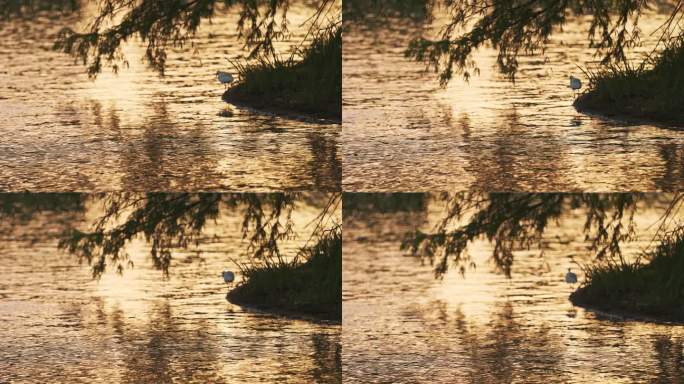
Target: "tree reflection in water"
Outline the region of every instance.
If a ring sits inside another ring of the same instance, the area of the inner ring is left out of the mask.
[[[563,359],[562,341],[552,334],[548,325],[540,324],[531,327],[519,322],[515,315],[513,304],[509,302],[504,302],[500,306],[492,321],[483,329],[479,326],[469,326],[463,314],[457,310],[455,324],[461,336],[462,344],[471,360],[473,371],[469,373],[469,383],[481,383],[483,378],[489,378],[489,382],[504,383],[509,383],[521,381],[540,382],[553,378],[562,381],[564,376],[560,364]]]
[[[116,309],[109,315],[117,345],[121,347],[120,354],[122,369],[122,383],[191,382],[202,382],[223,383],[227,382],[220,372],[220,356],[215,339],[209,336],[207,322],[202,320],[188,324],[188,319],[181,319],[174,315],[171,304],[168,301],[154,304],[150,311],[145,325],[133,327],[127,323],[125,312]]]
[[[410,213],[404,211],[384,212],[378,207],[390,201],[399,201],[408,195],[376,195],[374,200],[362,194],[358,197],[345,197],[344,321],[345,327],[345,376],[359,380],[365,376],[376,382],[494,383],[603,382],[676,382],[682,375],[682,329],[670,325],[620,321],[616,316],[606,317],[574,306],[568,301],[569,287],[562,281],[572,256],[590,263],[593,259],[582,229],[587,211],[596,206],[595,215],[605,210],[604,225],[608,225],[621,202],[633,206],[628,196],[576,195],[560,199],[578,199],[581,207],[563,206],[561,221],[550,220],[542,240],[544,256],[538,257],[539,251],[516,246],[510,278],[488,265],[493,247],[485,233],[468,249],[478,267],[462,276],[451,270],[437,280],[431,275],[432,270],[399,250],[401,234],[417,229],[431,231],[448,213],[441,196],[448,202],[455,195],[425,195],[426,209]],[[656,228],[649,227],[680,195],[646,194],[637,196],[635,220],[638,224],[636,236],[643,240],[623,248],[626,259],[648,245]],[[513,194],[493,205],[517,207],[529,197],[525,194]],[[481,218],[498,217],[487,202],[483,202]],[[501,219],[516,217],[511,211],[499,210]],[[526,219],[540,211],[517,210]],[[472,217],[465,214],[459,225],[467,226]],[[449,228],[453,231],[460,227],[455,220]],[[625,227],[630,217],[627,209],[624,216]],[[548,193],[548,202],[560,196]],[[515,228],[509,221],[506,228]],[[535,204],[544,205],[541,198]],[[363,200],[376,202],[361,204]]]
[[[91,265],[95,277],[101,276],[108,267],[114,268],[120,273],[132,263],[126,251],[126,246],[139,236],[143,236],[150,245],[149,255],[156,268],[168,275],[174,250],[187,248],[198,242],[208,224],[216,221],[221,214],[226,212],[243,218],[241,228],[243,239],[247,240],[246,249],[253,262],[268,266],[291,264],[296,265],[303,262],[302,252],[285,255],[280,247],[282,243],[297,237],[293,215],[303,201],[316,202],[318,211],[309,239],[314,242],[331,230],[338,227],[341,193],[326,194],[286,193],[256,194],[224,193],[151,193],[147,194],[107,194],[98,199],[102,205],[102,212],[90,229],[71,229],[62,236],[59,246]]]
[[[74,194],[0,194],[0,268],[4,273],[0,291],[0,314],[6,326],[0,328],[0,340],[7,348],[0,348],[0,376],[21,382],[31,381],[80,383],[103,382],[159,383],[176,382],[216,383],[266,381],[270,378],[297,383],[322,382],[341,383],[341,329],[338,325],[294,320],[268,314],[247,312],[225,301],[225,285],[213,272],[226,265],[225,254],[244,245],[241,241],[239,210],[230,209],[246,199],[268,211],[270,195],[206,194],[204,200],[193,194],[155,195],[126,195],[140,203],[151,197],[154,203],[143,206],[157,213],[164,212],[158,204],[164,201],[191,202],[208,209],[218,204],[226,214],[238,213],[238,217],[219,222],[236,229],[238,233],[203,234],[198,249],[209,251],[203,255],[204,263],[176,262],[170,279],[161,282],[149,263],[141,263],[122,276],[108,275],[99,281],[92,281],[86,270],[71,257],[57,252],[57,237],[67,229],[82,229],[102,215],[96,208],[104,201],[118,202],[117,209],[125,206],[126,196]],[[291,194],[297,206],[315,210],[327,201],[324,194]],[[124,219],[130,211],[118,211]],[[145,247],[130,251],[146,253]],[[178,251],[181,257],[193,251]]]
[[[438,369],[449,377],[439,377],[459,382],[480,383],[545,382],[554,378],[562,382],[564,374],[561,367],[565,353],[561,337],[551,332],[551,326],[544,324],[526,324],[524,319],[516,315],[515,304],[507,301],[498,303],[487,323],[483,324],[475,320],[469,320],[460,308],[449,310],[447,302],[435,299],[424,306],[416,306],[404,311],[403,315],[413,320],[419,319],[428,333],[426,342],[430,343],[431,353],[441,356],[459,358],[451,373],[444,366]]]
[[[311,149],[312,159],[309,163],[310,170],[314,185],[319,186],[318,190],[337,191],[341,191],[342,171],[341,163],[337,153],[337,139],[317,133],[310,133],[306,135]]]
[[[157,93],[141,108],[147,113],[137,117],[140,121],[123,122],[122,112],[115,103],[105,109],[99,100],[91,100],[79,107],[69,104],[60,104],[59,115],[71,116],[84,134],[92,135],[94,126],[97,137],[93,136],[91,141],[102,145],[102,158],[95,162],[94,168],[113,163],[118,165],[114,167],[108,166],[106,172],[96,172],[92,169],[80,171],[88,175],[92,184],[119,185],[118,189],[129,191],[176,191],[180,186],[195,185],[204,186],[204,189],[217,189],[225,177],[218,170],[220,157],[210,128],[200,121],[190,127],[182,126],[169,111],[170,106],[161,93]],[[88,111],[92,117],[83,118],[83,110]],[[72,153],[66,156],[80,156]],[[91,159],[85,159],[90,164]]]
[[[37,214],[48,212],[59,213],[77,213],[85,211],[86,196],[78,193],[42,193],[38,194],[24,193],[0,193],[0,217],[4,220],[16,220],[24,222],[29,221]]]
[[[353,25],[359,23],[366,27],[383,28],[388,26],[385,22],[387,18],[394,17],[404,19],[408,22],[423,23],[431,18],[431,8],[435,6],[433,0],[348,0],[343,2],[343,16],[346,23]]]
[[[680,383],[684,382],[684,358],[682,338],[664,335],[658,335],[652,341],[658,363],[660,374],[657,383]]]
[[[662,175],[654,180],[654,184],[660,186],[661,189],[667,191],[676,191],[680,189],[681,185],[681,180],[684,180],[684,149],[680,146],[674,143],[665,142],[659,145],[659,154],[663,161],[663,165],[664,169]]]
[[[0,20],[4,18],[24,18],[29,19],[34,17],[41,12],[60,12],[64,14],[75,12],[81,9],[81,0],[0,0]]]
[[[168,105],[161,94],[154,97],[155,102],[150,103],[148,109],[152,112],[139,127],[143,129],[140,138],[125,137],[118,143],[124,150],[121,157],[121,168],[126,172],[122,179],[123,191],[171,191],[178,190],[180,186],[202,185],[217,188],[223,178],[221,173],[217,170],[219,155],[212,141],[210,129],[199,122],[190,127],[181,127],[168,112]]]
[[[342,345],[338,337],[333,338],[330,334],[321,333],[312,334],[312,341],[314,348],[313,360],[314,364],[312,369],[311,376],[316,383],[325,383],[336,384],[342,382]]]
[[[46,193],[37,194],[23,193],[0,193],[0,231],[0,235],[10,237],[31,238],[35,241],[40,241],[42,236],[49,235],[46,233],[26,233],[24,229],[39,217],[46,217],[50,224],[51,232],[46,228],[42,229],[53,236],[58,236],[59,232],[72,228],[83,219],[86,211],[86,205],[87,199],[84,195],[76,193],[62,193],[58,194]]]
[[[7,52],[0,64],[7,80],[6,92],[0,92],[0,108],[9,113],[3,127],[12,134],[0,143],[0,164],[7,169],[0,182],[0,189],[15,191],[108,191],[115,190],[138,191],[230,190],[241,191],[286,190],[338,190],[341,178],[340,161],[335,154],[340,125],[270,116],[245,108],[239,108],[231,119],[215,115],[226,106],[212,80],[210,67],[225,67],[225,56],[238,57],[243,51],[235,34],[231,33],[237,20],[233,12],[220,12],[220,19],[205,25],[196,38],[196,49],[177,49],[167,58],[174,69],[161,79],[147,68],[135,64],[135,58],[144,54],[136,42],[126,44],[125,51],[131,55],[131,67],[124,70],[116,77],[108,74],[95,82],[89,81],[83,67],[64,55],[50,49],[59,30],[65,25],[75,26],[92,19],[93,6],[84,6],[84,11],[62,15],[62,4],[70,3],[94,5],[95,1],[60,1],[0,0],[0,20],[5,10],[12,16],[0,26],[0,51]],[[289,16],[295,19],[310,10],[310,4],[297,1]],[[19,5],[26,11],[26,19],[15,16]],[[305,33],[300,27],[291,31],[297,39]],[[309,137],[317,137],[327,142],[321,147]],[[35,13],[30,7],[54,10]],[[27,128],[17,132],[13,125]],[[148,1],[151,8],[158,2]]]
[[[647,223],[656,227],[656,238],[679,226],[679,221],[684,213],[684,194],[609,193],[452,193],[452,194],[431,195],[442,202],[444,206],[435,227],[426,231],[421,229],[407,236],[401,247],[414,256],[424,257],[435,263],[435,273],[442,276],[451,266],[455,266],[463,273],[472,262],[467,251],[470,245],[476,241],[485,240],[493,245],[492,260],[500,271],[510,276],[516,253],[536,248],[542,253],[546,231],[552,228],[557,228],[569,212],[582,212],[584,218],[583,229],[589,252],[600,262],[626,265],[627,261],[621,247],[630,242],[637,240],[635,216],[642,210],[660,210],[660,219]]]

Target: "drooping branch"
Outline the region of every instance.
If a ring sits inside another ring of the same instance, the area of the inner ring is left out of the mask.
[[[68,230],[62,237],[59,247],[77,256],[79,260],[88,262],[92,266],[94,278],[101,276],[111,263],[121,273],[127,265],[133,266],[125,246],[140,234],[150,245],[150,255],[155,267],[167,275],[171,264],[173,250],[197,244],[208,222],[215,221],[223,211],[233,214],[242,214],[242,237],[248,241],[246,250],[253,260],[269,265],[275,265],[288,262],[280,249],[280,242],[295,237],[292,215],[297,206],[306,196],[298,193],[250,194],[177,194],[156,193],[147,195],[137,194],[108,194],[103,197],[102,202],[104,209],[102,214],[89,230]],[[337,222],[328,220],[330,216],[336,214],[325,207],[320,221],[327,224],[316,226],[313,236],[321,236],[324,232],[337,225]],[[340,199],[334,196],[330,199]]]
[[[275,55],[274,43],[289,36],[288,14],[291,0],[170,0],[166,1],[146,0],[100,0],[98,14],[91,23],[87,31],[79,32],[71,28],[64,28],[59,34],[54,46],[55,49],[72,55],[88,66],[88,72],[91,77],[97,76],[105,65],[110,65],[115,72],[128,63],[122,51],[122,44],[134,38],[140,38],[146,45],[145,60],[160,73],[164,74],[167,58],[167,51],[171,48],[180,48],[191,43],[202,22],[210,19],[219,12],[236,11],[240,18],[235,26],[247,49],[251,58],[261,55]],[[326,16],[335,19],[340,19],[336,5],[340,0],[317,0],[314,14],[309,23],[310,31],[320,28]]]
[[[648,204],[655,200],[654,195],[630,193],[626,194],[552,194],[446,194],[442,196],[447,205],[443,216],[433,231],[429,232],[418,231],[407,235],[401,247],[412,255],[427,258],[435,263],[435,272],[438,277],[443,276],[453,264],[463,273],[472,262],[467,252],[468,246],[476,240],[483,239],[493,243],[492,259],[499,270],[510,276],[516,250],[537,247],[541,250],[543,236],[550,223],[559,221],[562,215],[570,210],[581,208],[586,212],[584,230],[590,251],[594,253],[597,259],[622,264],[626,263],[621,250],[621,245],[635,238],[634,215],[640,204]],[[678,194],[670,196],[670,207],[661,220],[668,220],[678,215],[682,197]]]
[[[473,74],[477,74],[479,69],[473,57],[475,51],[489,44],[498,51],[497,64],[498,70],[514,82],[519,65],[518,58],[525,55],[542,55],[552,34],[558,32],[571,17],[585,15],[591,18],[588,34],[589,47],[596,49],[596,55],[600,57],[603,64],[627,62],[627,50],[641,43],[640,17],[645,12],[663,4],[645,0],[480,0],[473,1],[458,0],[438,0],[439,12],[449,13],[449,20],[436,37],[423,37],[413,40],[406,52],[407,56],[425,63],[427,67],[439,73],[440,83],[445,86],[457,73],[467,79]],[[682,13],[681,0],[669,8],[672,16],[663,30],[661,41],[671,38],[675,29],[681,29],[681,23],[674,29],[673,24],[681,22]]]

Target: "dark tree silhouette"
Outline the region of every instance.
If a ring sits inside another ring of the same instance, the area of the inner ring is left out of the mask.
[[[587,194],[544,193],[540,194],[495,193],[491,194],[444,194],[439,197],[447,203],[445,214],[432,232],[418,231],[407,236],[401,247],[413,255],[427,258],[435,262],[435,273],[439,278],[454,264],[463,274],[471,261],[467,252],[468,245],[478,239],[486,239],[494,244],[492,257],[497,267],[509,277],[514,259],[514,251],[521,248],[528,249],[534,246],[541,248],[542,237],[549,225],[560,219],[563,213],[573,209],[583,208],[586,212],[584,231],[590,244],[590,250],[596,254],[596,259],[623,266],[626,262],[622,255],[621,244],[635,238],[634,215],[640,207],[649,207],[665,199],[669,205],[662,216],[658,232],[665,238],[674,225],[672,220],[680,217],[684,199],[682,194],[666,195],[633,193]]]
[[[79,57],[88,67],[89,75],[94,76],[101,71],[103,62],[111,64],[116,72],[120,63],[126,64],[125,58],[121,50],[121,44],[134,36],[139,36],[146,44],[146,59],[151,66],[163,74],[167,55],[167,49],[174,47],[181,47],[189,43],[203,20],[209,19],[224,8],[232,10],[236,9],[240,16],[237,26],[240,36],[245,39],[246,45],[251,50],[250,57],[254,57],[261,53],[274,54],[273,42],[289,35],[287,15],[291,0],[169,0],[165,1],[147,0],[134,2],[129,0],[101,0],[100,13],[91,24],[88,32],[77,32],[70,28],[62,29],[54,48]],[[310,32],[322,27],[322,23],[328,22],[338,0],[317,0],[315,13],[310,20]],[[121,20],[108,25],[119,18]]]
[[[626,62],[628,49],[641,43],[642,32],[639,26],[640,17],[647,11],[657,9],[670,11],[670,17],[659,29],[659,43],[667,44],[671,39],[681,39],[684,13],[684,2],[680,0],[662,1],[643,0],[425,0],[450,16],[449,21],[441,30],[437,37],[423,37],[412,41],[406,55],[423,62],[430,68],[440,73],[440,80],[443,85],[447,84],[455,74],[468,78],[479,71],[472,52],[490,43],[498,51],[497,62],[498,69],[514,81],[519,64],[518,58],[523,55],[542,54],[551,35],[561,29],[566,22],[576,15],[587,15],[592,19],[587,34],[590,47],[595,48],[603,64]]]
[[[252,258],[268,267],[287,264],[295,265],[304,261],[308,253],[304,249],[297,254],[287,256],[282,253],[279,245],[281,241],[294,238],[292,214],[302,202],[308,201],[319,202],[324,200],[307,246],[313,246],[317,240],[331,231],[340,231],[339,224],[340,194],[316,195],[293,193],[274,193],[264,194],[174,193],[126,194],[108,194],[103,196],[104,212],[90,230],[71,229],[62,236],[59,246],[92,265],[93,277],[100,277],[111,263],[120,274],[130,262],[125,245],[138,235],[142,235],[151,245],[150,255],[156,268],[168,275],[174,248],[186,248],[196,243],[207,223],[217,218],[224,210],[243,215],[242,234],[248,241],[248,251]]]
[[[289,36],[288,10],[296,0],[148,0],[133,1],[128,0],[97,0],[98,13],[90,23],[86,31],[77,31],[66,26],[59,34],[54,48],[74,56],[88,66],[88,74],[93,77],[100,73],[104,65],[111,65],[115,72],[128,64],[121,48],[123,43],[137,36],[146,44],[145,60],[163,75],[168,50],[192,44],[192,39],[202,23],[223,12],[236,12],[240,15],[237,25],[227,27],[237,29],[250,52],[249,57],[253,58],[261,54],[275,55],[274,42]],[[82,7],[82,2],[77,0],[48,1],[44,0],[0,0],[0,16],[6,17],[31,15],[41,11],[72,11]],[[341,23],[341,0],[312,0],[313,12],[308,20],[309,32],[307,38],[315,36],[320,29]]]
[[[364,24],[373,23],[379,19],[382,26],[382,19],[389,17],[395,17],[410,18],[425,21],[430,13],[434,4],[434,0],[345,0],[343,3],[345,24],[352,23],[363,22]]]

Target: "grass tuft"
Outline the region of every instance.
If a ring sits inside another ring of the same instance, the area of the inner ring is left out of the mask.
[[[571,297],[573,303],[634,314],[679,321],[684,321],[684,228],[679,228],[665,236],[654,250],[646,254],[645,263],[639,260],[633,263],[626,263],[614,264],[605,263],[586,268],[586,282]]]
[[[253,62],[233,63],[238,71],[240,81],[226,92],[223,97],[228,102],[245,104],[256,108],[277,111],[289,111],[340,120],[342,111],[342,30],[340,26],[322,30],[313,40],[311,44],[301,52],[302,59],[298,60],[294,57],[284,60],[276,56],[272,57],[261,56]]]
[[[341,321],[342,305],[342,237],[341,228],[337,227],[324,235],[314,246],[302,249],[305,262],[299,261],[276,263],[269,266],[263,265],[242,266],[243,282],[228,293],[228,299],[232,302],[276,311],[300,313],[323,319]]]
[[[617,115],[654,120],[660,122],[684,125],[684,66],[684,40],[677,40],[669,44],[658,56],[648,59],[638,66],[627,64],[605,66],[595,72],[585,72],[589,78],[589,91],[580,96],[575,102],[576,108],[580,111],[596,112],[610,116]]]

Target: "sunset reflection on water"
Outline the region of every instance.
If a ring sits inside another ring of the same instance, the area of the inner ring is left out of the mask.
[[[227,288],[220,275],[223,269],[237,270],[229,259],[245,260],[245,244],[240,230],[242,216],[224,214],[204,232],[197,247],[175,251],[167,280],[159,270],[154,269],[149,258],[149,246],[140,238],[126,248],[135,266],[125,270],[121,276],[110,270],[98,281],[92,279],[89,267],[78,263],[75,257],[57,250],[57,239],[65,229],[73,226],[86,227],[99,215],[99,206],[91,201],[81,210],[69,209],[62,212],[47,210],[35,213],[29,217],[17,216],[15,220],[3,220],[0,230],[0,268],[3,272],[3,280],[0,284],[0,320],[3,324],[0,334],[0,381],[18,382],[93,383],[129,382],[136,383],[182,382],[186,383],[281,382],[289,383],[340,382],[341,326],[333,323],[303,320],[247,310],[226,301]],[[298,238],[283,244],[283,251],[288,254],[304,243],[311,229],[305,226],[315,217],[317,210],[304,205],[295,215]]]
[[[564,215],[559,226],[552,225],[543,237],[543,254],[537,248],[516,250],[511,279],[507,279],[491,262],[492,245],[480,240],[468,248],[476,267],[467,269],[463,276],[454,268],[441,280],[435,278],[434,266],[404,254],[399,248],[405,234],[416,229],[429,230],[444,213],[442,204],[431,200],[425,209],[401,210],[395,212],[345,211],[345,224],[343,314],[343,376],[346,382],[402,383],[423,382],[448,383],[488,383],[509,382],[532,383],[565,382],[673,382],[684,373],[681,355],[684,332],[681,327],[620,320],[573,306],[568,299],[572,289],[563,278],[569,266],[584,279],[577,264],[590,263],[593,259],[582,231],[586,212],[579,210]],[[636,218],[638,240],[624,245],[625,256],[631,258],[650,245],[657,221],[668,205],[657,202],[653,208],[639,211]]]

